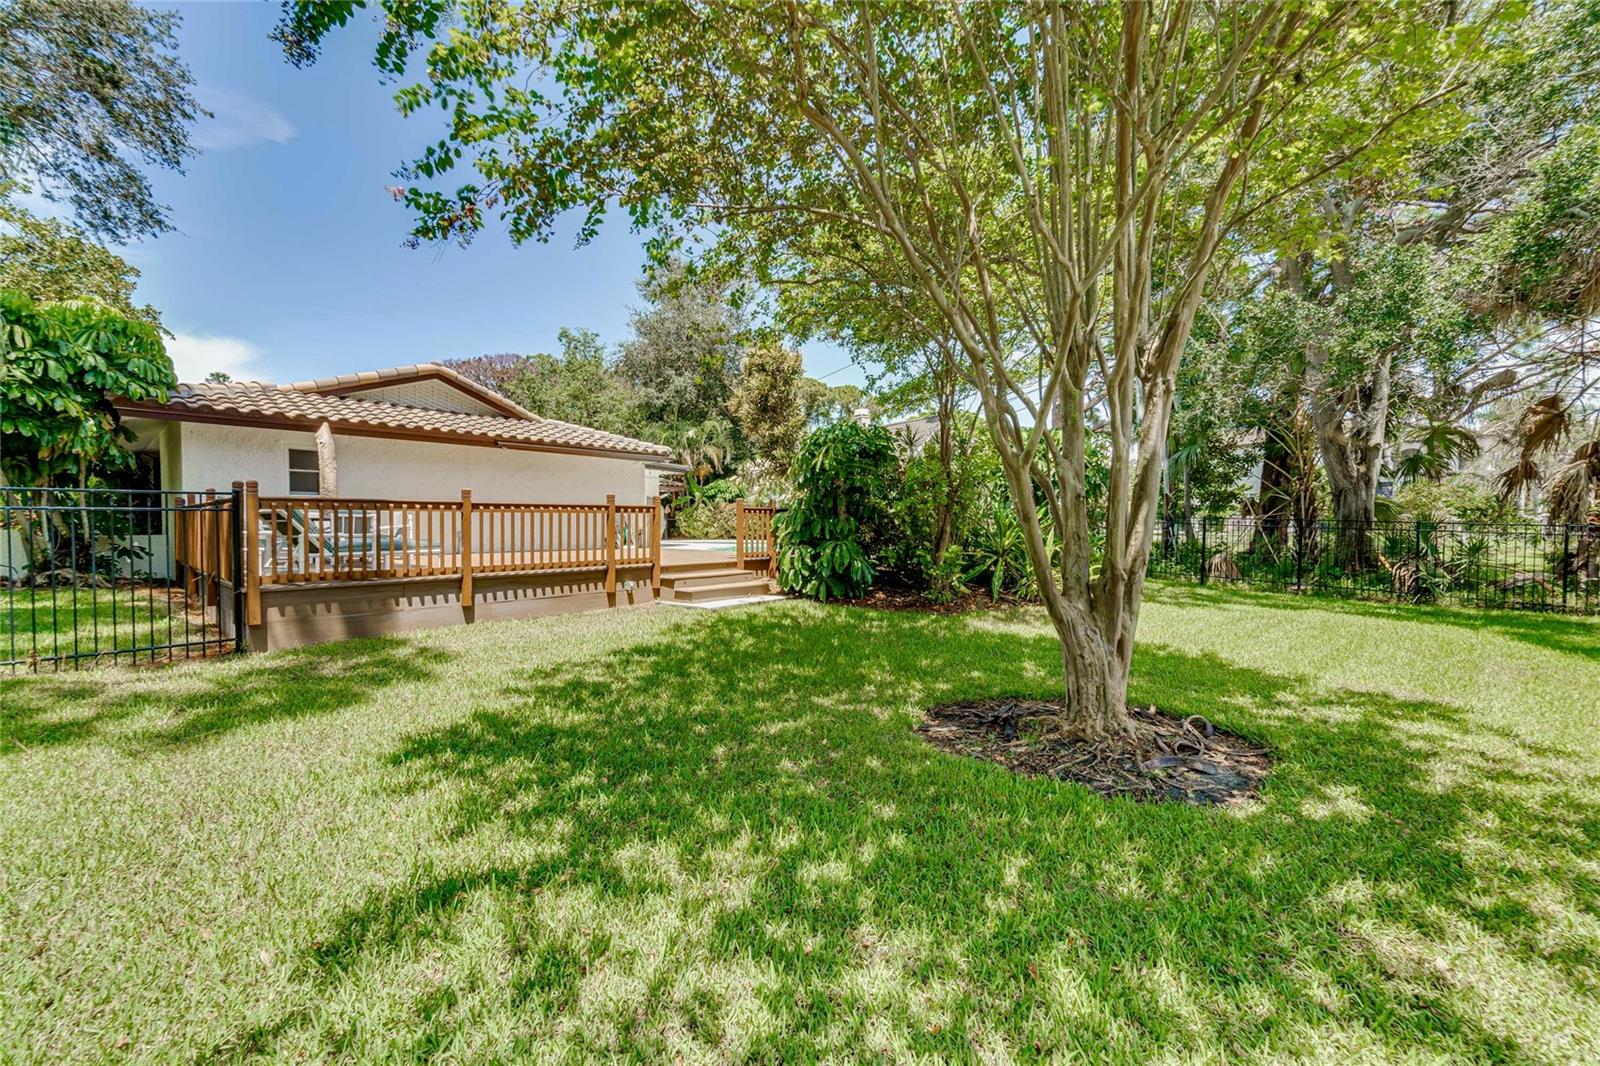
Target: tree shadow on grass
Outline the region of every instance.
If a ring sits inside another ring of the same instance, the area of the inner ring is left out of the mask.
[[[931,750],[910,730],[920,707],[981,694],[1053,691],[1058,651],[1053,639],[955,619],[787,608],[710,616],[622,654],[522,673],[492,706],[408,741],[390,760],[398,792],[441,804],[449,841],[486,861],[429,862],[342,915],[305,950],[305,1003],[213,1048],[215,1058],[270,1051],[291,1033],[337,1055],[423,1053],[491,1017],[525,1034],[494,1054],[803,1059],[881,1054],[944,1059],[992,1052],[1139,1061],[1161,1056],[1516,1059],[1544,1039],[1588,1040],[1575,1013],[1595,988],[1600,814],[1594,780],[1506,733],[1484,733],[1460,707],[1345,691],[1146,644],[1137,651],[1133,698],[1196,714],[1272,744],[1278,760],[1263,805],[1244,814],[1102,799],[1073,784],[1015,778],[1002,768]],[[411,1029],[375,1035],[349,1005],[399,996]],[[414,993],[393,983],[412,964],[465,957],[458,970]]]
[[[64,677],[33,677],[0,680],[0,706],[3,710],[0,750],[77,744],[109,738],[132,752],[192,745],[234,730],[269,721],[324,714],[367,703],[386,687],[431,678],[445,653],[398,638],[372,638],[296,649],[267,656],[212,662],[191,667],[157,668],[166,674],[115,672]],[[140,718],[153,718],[162,711],[163,717],[141,725]]]
[[[1245,606],[1291,612],[1308,611],[1387,619],[1431,627],[1441,626],[1492,632],[1542,649],[1600,661],[1600,618],[1532,610],[1478,609],[1431,605],[1373,602],[1328,595],[1312,595],[1256,590],[1234,585],[1193,586],[1165,582],[1151,586],[1149,601],[1178,606],[1194,606],[1212,609]]]

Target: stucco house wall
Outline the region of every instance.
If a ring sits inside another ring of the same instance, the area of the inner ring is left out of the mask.
[[[405,500],[453,500],[466,487],[479,502],[603,503],[609,492],[622,504],[641,504],[654,494],[657,477],[643,461],[459,444],[335,434],[339,496],[347,498],[383,498]],[[225,492],[234,481],[256,480],[263,496],[288,496],[288,450],[315,450],[315,434],[290,430],[186,422],[170,424],[178,432],[161,437],[163,482],[190,491],[212,488]]]

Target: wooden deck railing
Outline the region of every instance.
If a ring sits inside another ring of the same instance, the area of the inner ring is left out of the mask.
[[[658,499],[642,505],[618,505],[612,496],[604,504],[488,503],[474,501],[466,490],[458,501],[434,501],[256,496],[247,488],[247,510],[257,515],[258,569],[263,585],[339,580],[546,571],[605,571],[617,568],[650,566],[658,553],[660,510]]]
[[[748,506],[741,500],[736,501],[735,549],[738,563],[742,568],[747,562],[762,562],[770,569],[774,564],[776,550],[773,521],[779,509],[774,506]]]
[[[202,577],[231,582],[233,575],[233,515],[229,497],[212,491],[204,493],[181,496],[173,513],[172,528],[174,562],[185,570],[188,579],[192,582]]]
[[[541,572],[590,572],[604,575],[606,592],[615,592],[618,570],[650,568],[652,588],[660,589],[662,514],[659,497],[644,504],[617,504],[611,495],[604,504],[476,503],[466,489],[459,500],[442,501],[260,496],[255,482],[239,484],[242,513],[256,518],[243,529],[241,552],[250,625],[260,623],[259,588],[322,582],[424,577],[460,577],[464,598],[470,598],[474,575]],[[177,562],[212,581],[233,582],[233,513],[226,494],[191,498],[175,524]]]

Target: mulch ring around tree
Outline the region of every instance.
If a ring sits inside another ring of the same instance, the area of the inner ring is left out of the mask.
[[[1228,806],[1255,799],[1271,765],[1268,750],[1257,742],[1217,729],[1202,716],[1174,717],[1153,708],[1129,708],[1133,718],[1146,734],[1142,749],[1130,743],[1090,742],[1062,738],[1055,729],[1061,703],[1012,696],[945,705],[931,709],[917,729],[933,746],[947,752],[993,761],[1019,774],[1079,782],[1102,795],[1127,797],[1142,801]]]

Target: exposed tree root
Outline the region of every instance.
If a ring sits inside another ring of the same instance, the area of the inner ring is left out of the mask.
[[[1078,782],[1105,796],[1125,796],[1144,801],[1170,801],[1209,805],[1233,804],[1256,797],[1271,766],[1264,746],[1216,728],[1204,716],[1174,717],[1152,708],[1130,707],[1136,734],[1133,738],[1090,739],[1066,736],[1060,727],[1062,706],[1059,702],[1020,698],[997,698],[933,707],[918,728],[933,745],[945,751],[993,761],[1025,776],[1043,776]]]

